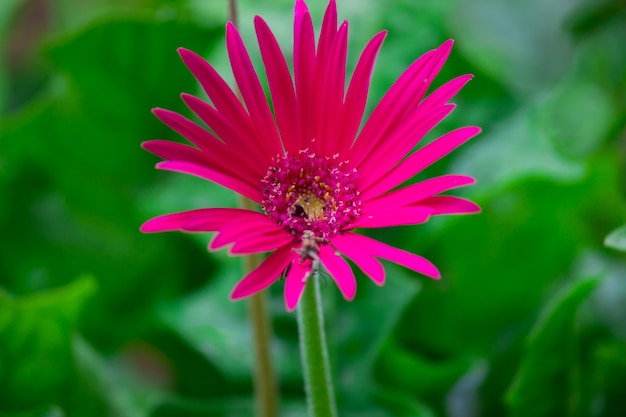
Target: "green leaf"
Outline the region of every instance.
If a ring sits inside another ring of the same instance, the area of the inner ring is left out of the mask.
[[[231,259],[215,280],[204,288],[180,300],[164,304],[159,307],[157,314],[164,324],[202,354],[225,376],[236,379],[247,380],[251,375],[253,367],[252,357],[253,351],[246,302],[231,302],[229,296],[235,283],[241,278],[239,259]]]
[[[337,387],[340,397],[354,406],[362,405],[366,399],[362,396],[370,391],[375,384],[373,376],[373,365],[380,353],[382,347],[391,335],[406,307],[419,291],[421,287],[419,280],[415,277],[411,277],[400,268],[386,263],[387,278],[384,286],[378,287],[362,274],[358,284],[358,293],[353,302],[347,304],[343,298],[338,300],[335,311],[327,309],[325,319],[331,347],[331,368],[335,370],[335,375],[341,375],[341,383]]]
[[[65,417],[66,413],[62,409],[57,406],[40,406],[32,409],[15,412],[3,412],[2,415],[4,417]]]
[[[531,0],[524,2],[503,2],[496,0],[461,0],[449,17],[455,30],[455,37],[460,40],[459,46],[465,53],[468,59],[490,76],[500,81],[512,89],[525,94],[539,90],[543,87],[550,86],[568,67],[572,49],[568,35],[560,23],[573,7],[569,2],[547,2],[540,0]]]
[[[626,251],[626,224],[611,232],[605,239],[604,242],[605,246],[622,251]]]
[[[222,398],[207,400],[191,399],[175,397],[168,399],[156,407],[149,415],[151,417],[230,417],[228,416],[239,417],[250,416],[254,415],[254,403],[248,398]],[[296,417],[305,417],[306,413],[302,414],[288,414]]]
[[[0,225],[5,233],[14,237],[0,253],[0,271],[8,277],[7,287],[16,292],[27,292],[40,287],[57,285],[68,277],[90,271],[101,280],[99,294],[87,315],[86,338],[106,346],[113,346],[136,332],[135,325],[147,315],[147,307],[168,290],[181,287],[180,259],[164,245],[162,238],[140,234],[138,228],[147,218],[138,207],[137,200],[147,184],[156,182],[159,177],[153,166],[158,159],[139,147],[143,140],[178,137],[149,113],[157,105],[178,110],[183,108],[179,95],[180,91],[195,92],[198,84],[177,55],[176,48],[184,46],[204,54],[218,40],[217,31],[188,22],[146,15],[103,18],[82,29],[54,41],[45,48],[45,53],[59,74],[53,78],[45,98],[4,123],[0,151],[10,162],[0,165],[9,175],[6,183],[0,180],[0,190],[19,197],[0,199]],[[114,328],[107,325],[110,320],[120,324]],[[155,275],[172,278],[154,280]]]
[[[247,301],[231,302],[230,297],[233,287],[243,276],[240,265],[241,258],[230,258],[224,254],[221,269],[207,286],[184,298],[161,305],[157,312],[159,319],[175,333],[179,335],[191,346],[199,352],[216,367],[221,375],[236,381],[249,381],[252,373],[253,361],[252,337],[249,321]],[[300,361],[297,346],[285,343],[279,338],[275,338],[273,349],[275,366],[282,379],[300,378]],[[289,315],[290,319],[295,321],[295,315]],[[280,305],[284,312],[284,305]]]
[[[473,361],[468,358],[461,357],[445,360],[433,360],[408,349],[395,342],[389,342],[385,346],[376,365],[377,380],[382,384],[393,389],[397,392],[416,395],[420,398],[432,399],[441,396],[472,367]]]
[[[54,400],[65,391],[65,384],[70,382],[74,366],[71,341],[81,312],[87,300],[95,291],[95,283],[92,277],[82,277],[67,286],[15,299],[5,293],[0,293],[0,375],[0,404],[7,408],[32,406]]]
[[[579,379],[578,336],[575,325],[576,314],[580,305],[594,289],[599,281],[594,278],[575,282],[558,295],[545,307],[527,339],[524,356],[516,377],[506,396],[506,400],[511,416],[537,417],[546,416],[565,416],[580,408],[581,388]]]
[[[574,72],[552,92],[546,103],[541,108],[539,122],[544,132],[553,142],[561,153],[567,156],[580,158],[592,155],[607,137],[617,118],[617,110],[611,98],[612,91],[607,91],[597,84]],[[571,122],[576,119],[576,123]]]
[[[162,399],[162,394],[156,390],[147,386],[131,376],[124,361],[111,361],[102,356],[86,341],[78,336],[73,339],[73,347],[78,369],[79,392],[77,396],[82,399],[74,404],[82,407],[75,411],[77,415],[110,415],[122,417],[134,417],[147,416],[152,408]]]
[[[183,46],[202,53],[212,47],[217,38],[216,32],[191,24],[174,20],[160,22],[148,17],[127,17],[99,21],[79,32],[50,44],[45,52],[53,63],[70,81],[69,90],[59,111],[54,112],[51,129],[44,137],[53,134],[56,138],[50,151],[64,154],[63,165],[53,164],[55,170],[63,172],[73,168],[72,182],[80,182],[76,170],[88,168],[110,181],[117,181],[127,189],[131,184],[146,178],[148,165],[155,160],[139,148],[139,143],[166,132],[172,137],[176,137],[148,112],[152,107],[159,106],[182,110],[179,95],[181,91],[194,92],[195,81],[175,52],[177,48]]]
[[[408,396],[414,396],[415,392],[405,396],[406,392],[397,391],[397,378],[403,379],[408,373],[413,381],[421,377],[405,367],[386,368],[388,356],[388,346],[394,343],[394,330],[410,302],[414,300],[422,287],[420,279],[395,265],[386,263],[385,267],[387,274],[385,285],[381,287],[374,284],[366,277],[359,273],[357,297],[350,304],[338,295],[336,303],[327,306],[325,319],[328,333],[331,361],[337,393],[340,415],[377,417],[382,416],[413,416],[418,417],[431,415],[427,408]],[[338,292],[331,282],[332,288],[326,291]],[[394,390],[398,395],[391,395]]]
[[[626,408],[626,399],[623,394],[626,383],[626,345],[623,340],[613,339],[615,340],[606,340],[596,344],[593,349],[590,365],[588,369],[590,376],[586,380],[586,385],[589,394],[599,406],[597,415],[610,416],[614,416],[621,415]]]
[[[394,390],[381,390],[376,393],[377,402],[381,404],[389,413],[389,415],[396,417],[434,417],[435,413],[423,404],[422,404],[413,397],[398,392]]]
[[[469,191],[474,195],[485,193],[491,195],[525,179],[532,178],[544,178],[561,182],[570,182],[581,179],[584,174],[584,164],[566,159],[559,155],[540,122],[540,109],[537,102],[528,108],[521,108],[509,118],[502,121],[489,132],[470,144],[454,159],[450,172],[462,172],[474,176],[479,184]]]

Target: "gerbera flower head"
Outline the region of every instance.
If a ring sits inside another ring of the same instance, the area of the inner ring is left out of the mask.
[[[265,21],[257,16],[254,23],[271,95],[272,110],[240,35],[232,22],[226,25],[226,44],[232,69],[243,103],[212,66],[194,52],[180,48],[180,56],[206,92],[212,104],[185,93],[181,98],[206,126],[201,126],[179,114],[163,109],[154,109],[155,116],[190,142],[192,146],[163,140],[154,140],[143,143],[144,148],[162,158],[157,168],[198,176],[230,189],[256,202],[262,210],[256,211],[232,208],[206,208],[165,215],[150,220],[141,227],[142,232],[182,231],[187,232],[216,232],[208,248],[214,250],[230,245],[230,253],[237,255],[264,252],[272,252],[263,262],[236,285],[231,299],[240,299],[267,288],[287,269],[284,294],[287,310],[294,310],[307,283],[318,267],[323,266],[336,283],[344,298],[352,300],[356,292],[355,276],[346,258],[350,260],[378,285],[383,285],[386,274],[379,259],[388,260],[433,278],[441,277],[437,268],[424,258],[357,233],[356,228],[376,228],[424,223],[433,215],[474,213],[481,210],[472,202],[458,197],[439,194],[454,188],[470,185],[475,180],[464,175],[444,175],[399,188],[409,179],[480,132],[478,127],[461,127],[410,153],[423,137],[455,108],[449,101],[473,76],[464,75],[449,81],[426,97],[426,92],[449,55],[453,41],[449,41],[417,58],[390,88],[364,123],[363,118],[372,71],[386,32],[375,35],[363,49],[346,89],[347,21],[338,25],[335,1],[331,0],[325,13],[317,46],[310,14],[304,1],[296,0],[295,7],[293,59],[293,79],[281,49]]]

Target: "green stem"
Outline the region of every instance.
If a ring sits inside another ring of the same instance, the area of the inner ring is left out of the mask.
[[[330,371],[330,367],[325,335],[318,274],[316,274],[310,278],[298,307],[298,322],[300,337],[300,345],[304,379],[310,417],[336,417],[337,413]]]

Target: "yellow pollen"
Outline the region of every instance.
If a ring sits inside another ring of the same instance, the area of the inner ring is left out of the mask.
[[[325,214],[325,209],[326,205],[325,201],[314,195],[309,194],[299,195],[295,202],[293,206],[297,205],[301,206],[305,213],[307,218],[311,220],[318,220],[323,218]],[[329,194],[327,198],[330,198]],[[327,200],[326,196],[324,200]]]
[[[320,180],[320,176],[314,176],[314,178],[315,182],[319,182]]]

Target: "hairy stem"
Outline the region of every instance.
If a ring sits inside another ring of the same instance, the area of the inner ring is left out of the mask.
[[[318,273],[310,278],[298,307],[298,322],[300,338],[300,346],[306,392],[310,417],[336,417],[337,413],[332,383],[330,375],[330,367],[323,318]]]

